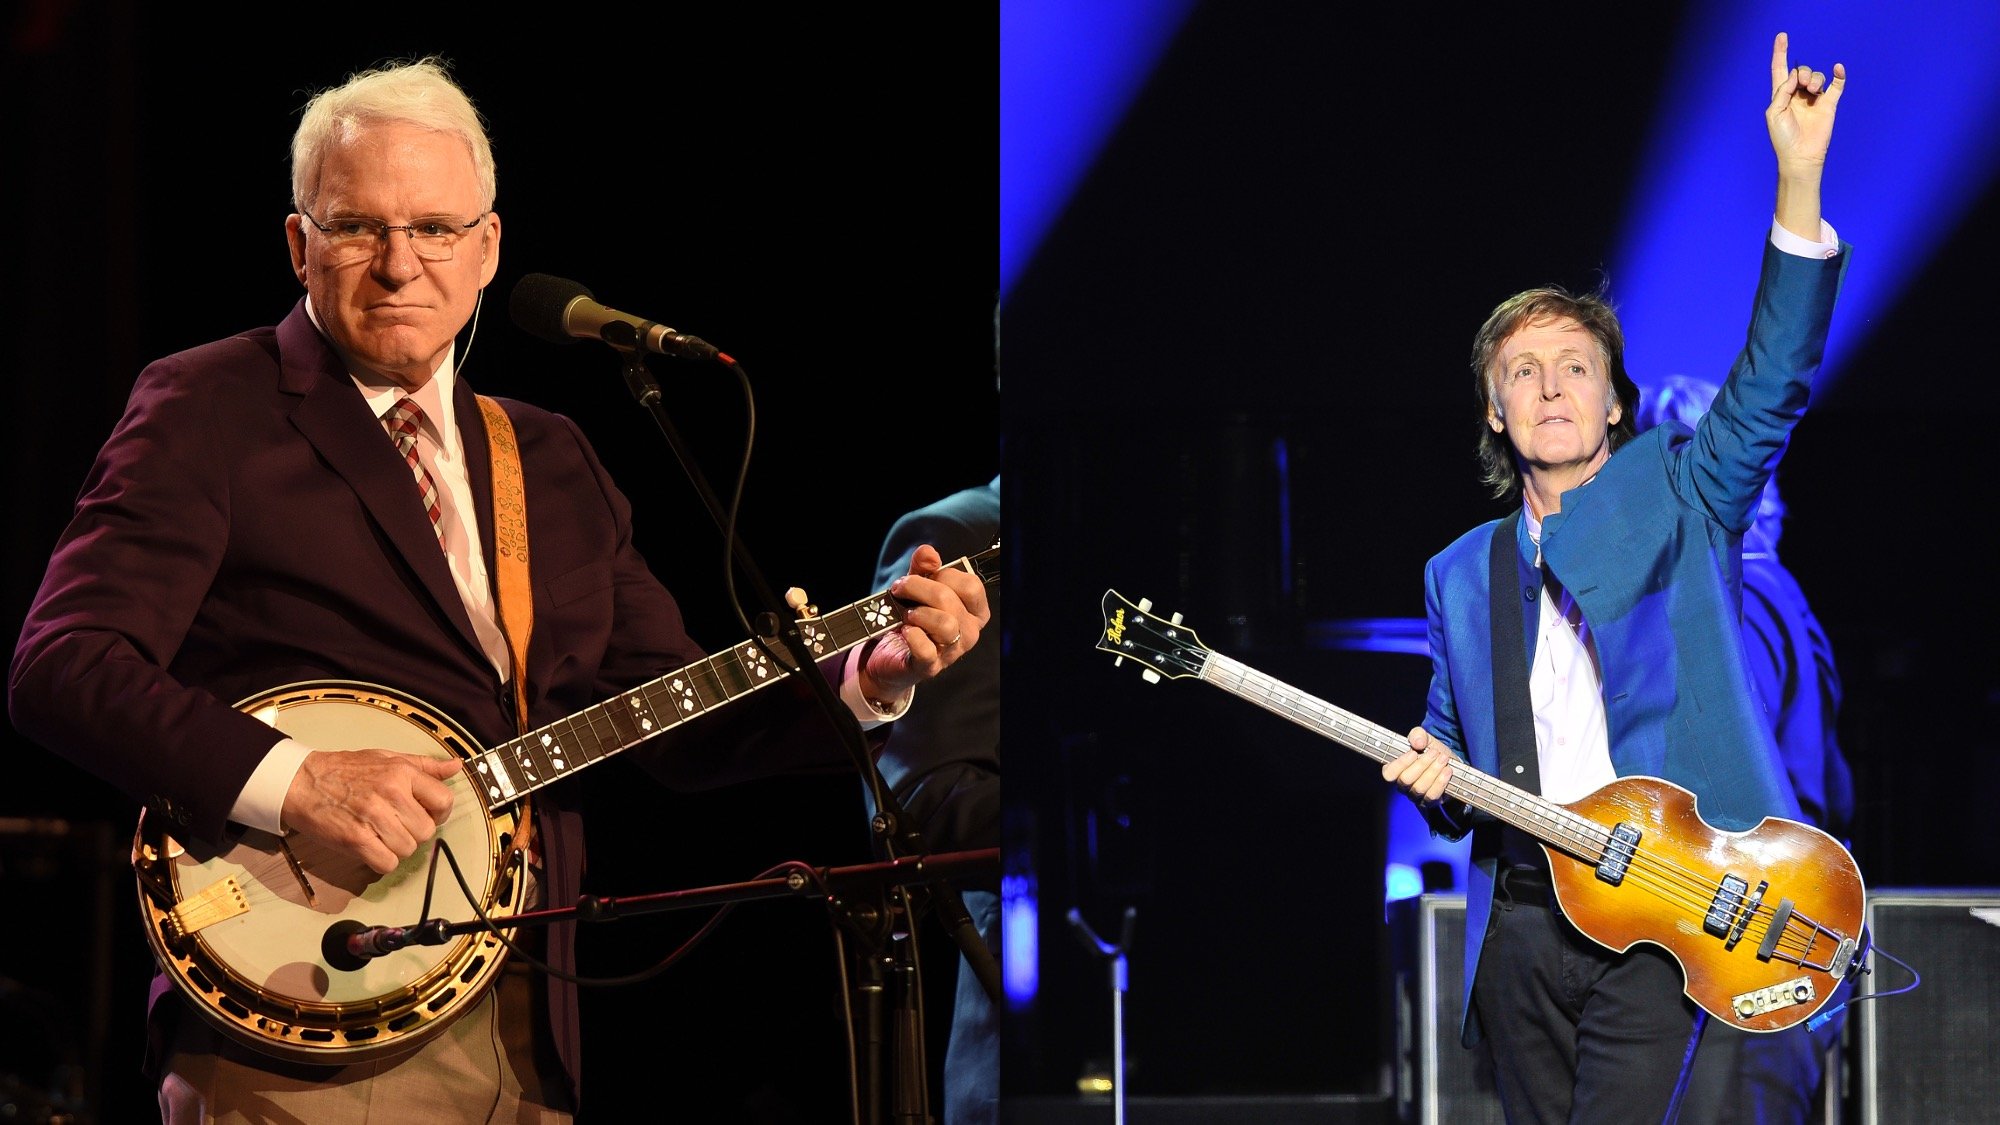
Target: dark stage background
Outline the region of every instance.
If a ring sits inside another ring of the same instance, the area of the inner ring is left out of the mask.
[[[1181,613],[1209,645],[1399,732],[1420,721],[1430,665],[1424,656],[1330,648],[1314,626],[1360,618],[1422,618],[1424,561],[1466,529],[1506,511],[1478,485],[1467,357],[1473,332],[1500,298],[1536,284],[1592,289],[1612,260],[1664,98],[1699,83],[1735,82],[1743,92],[1734,126],[1762,142],[1764,74],[1692,74],[1669,67],[1687,6],[1495,6],[1430,13],[1327,5],[1198,3],[1006,300],[1005,455],[1016,620],[1008,653],[1009,861],[1038,891],[1038,998],[1010,1015],[1004,1086],[1012,1097],[1061,1095],[1111,1049],[1111,999],[1103,967],[1080,950],[1062,917],[1075,904],[1104,933],[1137,906],[1126,1020],[1133,1096],[1363,1094],[1386,1091],[1383,836],[1388,795],[1372,762],[1193,680],[1150,685],[1094,649],[1106,587]],[[1860,796],[1854,850],[1871,887],[2000,883],[1979,798],[2000,782],[1990,529],[1996,514],[1985,433],[1999,399],[1985,347],[1997,202],[1990,186],[1894,305],[1835,323],[1852,348],[1839,381],[1817,396],[1779,473],[1791,513],[1781,548],[1831,635],[1847,690],[1841,732]],[[1677,234],[1753,263],[1770,221],[1769,200]],[[1863,51],[1799,20],[1792,57],[1822,68]],[[1841,126],[1876,112],[1899,75],[1856,71]],[[1826,178],[1825,212],[1837,227],[1864,202],[1845,180],[1838,128]],[[1856,246],[1853,272],[1879,268],[1889,247]],[[1716,354],[1706,372],[1720,379],[1733,356]]]
[[[386,58],[442,53],[491,123],[505,251],[464,370],[482,392],[528,399],[576,418],[633,502],[641,546],[705,645],[729,646],[745,636],[722,602],[722,544],[660,434],[625,391],[613,351],[588,343],[559,348],[528,337],[508,322],[507,297],[519,276],[541,271],[582,281],[605,303],[697,333],[740,359],[756,391],[759,427],[741,529],[774,589],[800,585],[828,610],[868,595],[879,541],[897,514],[994,475],[1000,458],[993,353],[996,67],[990,23],[896,16],[875,8],[746,11],[533,9],[532,21],[489,9],[265,10],[225,24],[182,7],[85,1],[11,6],[4,66],[5,265],[14,306],[5,337],[9,542],[0,632],[12,640],[90,461],[149,359],[284,317],[300,293],[283,247],[290,135],[309,92]],[[0,883],[11,923],[0,943],[0,1077],[25,1085],[24,1106],[54,1083],[88,1094],[100,1120],[141,1120],[152,1110],[137,1073],[147,961],[124,864],[137,804],[8,730],[0,804]],[[825,912],[806,902],[747,904],[684,965],[645,986],[585,993],[592,1118],[625,1121],[646,1105],[692,1120],[844,1120],[847,1088],[834,949]],[[848,864],[869,859],[858,783],[850,776],[789,778],[692,796],[673,795],[613,761],[584,776],[593,806],[591,889],[632,894],[750,879],[777,860]],[[744,413],[734,381],[722,371],[655,359],[671,412],[718,491],[726,492],[743,441]],[[651,965],[701,920],[679,914],[620,922],[587,936],[586,968],[608,975]]]

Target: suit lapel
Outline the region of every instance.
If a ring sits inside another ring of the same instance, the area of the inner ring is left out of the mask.
[[[294,426],[356,494],[389,543],[429,595],[437,610],[475,654],[480,651],[470,620],[435,534],[422,507],[410,472],[335,354],[306,316],[302,302],[279,328],[283,390],[300,397],[290,417]]]

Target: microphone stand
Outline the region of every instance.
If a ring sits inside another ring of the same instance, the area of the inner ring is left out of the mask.
[[[1119,940],[1115,944],[1106,942],[1098,936],[1078,909],[1071,907],[1066,918],[1086,951],[1107,961],[1112,1005],[1113,1037],[1112,1088],[1114,1125],[1125,1125],[1126,1064],[1125,1060],[1124,997],[1129,988],[1127,957],[1132,941],[1137,908],[1129,906],[1124,911]]]
[[[792,655],[793,672],[803,678],[834,725],[874,799],[876,813],[869,822],[872,835],[891,862],[928,853],[922,837],[880,773],[857,722],[823,675],[797,627],[797,620],[773,594],[740,537],[730,532],[726,513],[663,407],[661,388],[646,365],[642,344],[654,322],[635,326],[610,325],[604,330],[605,341],[623,354],[622,374],[636,401],[650,413],[717,526],[729,537],[729,549],[750,591],[750,600],[762,609],[755,616],[756,633],[766,644],[783,643]],[[899,1029],[912,1040],[894,1059],[903,1076],[897,1084],[897,1121],[928,1121],[919,978],[911,958],[914,937],[898,942],[893,938],[897,916],[913,917],[907,896],[899,885],[894,892],[878,887],[864,897],[838,895],[832,905],[836,919],[859,939],[857,989],[864,1015],[868,1062],[856,1081],[869,1125],[879,1125],[882,1099],[879,1089],[883,989],[892,978],[900,987]],[[938,881],[929,890],[939,917],[996,1005],[1001,999],[1000,971],[955,887]],[[733,358],[718,354],[717,360],[744,376]]]
[[[434,918],[385,932],[375,927],[378,956],[410,946],[443,944],[455,937],[494,930],[547,926],[570,920],[589,923],[614,921],[625,917],[749,901],[797,896],[827,891],[831,907],[844,895],[891,887],[900,887],[969,876],[998,875],[999,848],[986,848],[849,866],[810,868],[803,864],[783,875],[692,889],[625,896],[580,896],[574,905],[457,922]],[[328,932],[338,937],[371,931],[371,927],[337,923]]]

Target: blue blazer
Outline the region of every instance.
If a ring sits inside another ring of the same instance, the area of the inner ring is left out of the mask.
[[[1622,446],[1590,482],[1562,494],[1559,511],[1543,521],[1542,556],[1577,601],[1597,646],[1612,764],[1617,774],[1661,777],[1696,793],[1700,817],[1717,828],[1741,831],[1767,817],[1801,815],[1745,667],[1741,635],[1741,536],[1808,400],[1849,249],[1826,261],[1785,254],[1767,243],[1748,339],[1711,408],[1692,431],[1676,422],[1659,425]],[[1500,775],[1493,703],[1489,550],[1497,519],[1465,533],[1426,565],[1426,601],[1433,672],[1423,727],[1484,773]],[[1470,997],[1492,904],[1493,859],[1476,857],[1467,892],[1464,1043],[1478,1041]],[[1449,806],[1425,810],[1434,830],[1457,839],[1471,829],[1474,818]],[[1528,566],[1536,552],[1524,520],[1516,522],[1517,549]],[[1533,660],[1534,630],[1523,629],[1530,667]]]

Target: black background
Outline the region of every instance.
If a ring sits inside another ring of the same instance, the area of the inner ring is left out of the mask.
[[[5,337],[10,538],[0,631],[13,637],[87,467],[143,364],[164,354],[283,318],[300,294],[284,249],[290,136],[309,93],[385,59],[441,54],[489,121],[498,169],[502,257],[463,370],[483,393],[524,398],[576,418],[633,503],[640,546],[706,646],[733,645],[745,634],[723,602],[721,540],[659,432],[626,392],[610,348],[538,342],[508,322],[506,295],[530,271],[578,279],[606,303],[702,336],[739,359],[756,393],[757,438],[741,532],[773,588],[800,586],[828,610],[869,595],[877,548],[895,515],[994,475],[999,459],[993,357],[996,66],[990,24],[818,8],[714,14],[542,6],[523,19],[489,8],[259,9],[236,22],[197,16],[191,7],[81,2],[14,6],[4,69],[8,289],[15,295]],[[845,1115],[847,1092],[837,956],[823,908],[784,901],[743,905],[683,966],[642,987],[586,991],[587,1071],[599,1121],[660,1105],[690,1120],[825,1120]],[[62,821],[0,839],[10,918],[34,921],[0,944],[0,975],[22,981],[18,1010],[48,1003],[55,1030],[25,1019],[0,1048],[0,1068],[39,1086],[48,1051],[77,1050],[107,1120],[137,1120],[152,1111],[136,1070],[147,961],[121,864],[137,804],[9,731],[0,816]],[[582,778],[592,803],[591,890],[634,894],[750,879],[777,860],[848,864],[869,859],[858,784],[851,776],[790,777],[697,795],[672,795],[615,761]],[[721,369],[655,359],[670,412],[718,492],[728,492],[745,436],[743,396]],[[585,937],[585,969],[611,975],[649,966],[701,921],[678,914],[617,922]]]

